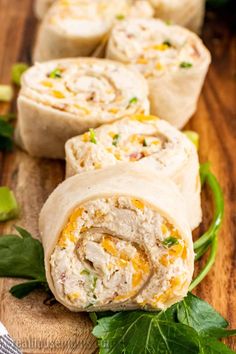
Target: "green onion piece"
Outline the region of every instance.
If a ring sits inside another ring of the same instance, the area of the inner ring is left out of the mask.
[[[58,68],[57,68],[53,70],[49,75],[50,78],[62,78],[62,73],[60,69]]]
[[[96,135],[94,129],[90,128],[89,130],[90,134],[90,142],[96,144],[97,144]]]
[[[199,148],[199,134],[194,131],[183,131],[183,132],[186,136],[195,146],[198,151]]]
[[[167,20],[165,21],[166,25],[170,26],[168,25],[172,25],[172,21],[171,20]]]
[[[19,209],[14,195],[12,191],[7,187],[0,187],[0,221],[5,221],[14,218],[18,216]]]
[[[143,146],[146,147],[148,146],[146,139],[144,139],[143,142]]]
[[[194,65],[192,63],[186,62],[181,62],[179,66],[181,67],[179,68],[190,68]]]
[[[12,73],[11,71],[12,78],[12,82],[19,86],[21,85],[21,78],[22,74],[30,67],[25,63],[17,63],[12,66]]]
[[[177,245],[179,242],[177,238],[171,236],[167,238],[161,243],[167,248],[169,248],[173,246],[173,245]]]
[[[90,274],[90,272],[86,269],[82,270],[80,273],[81,275],[85,275],[89,276]]]
[[[118,142],[120,138],[120,134],[115,134],[113,138],[112,145],[117,146]]]
[[[169,40],[165,40],[163,43],[163,44],[168,46],[171,47],[171,44]]]
[[[117,14],[116,17],[117,20],[124,20],[125,18],[126,17],[122,14]]]
[[[138,99],[137,97],[134,97],[129,100],[129,104],[137,103]]]
[[[195,260],[198,260],[211,246],[211,251],[208,259],[204,267],[198,275],[192,282],[190,287],[190,291],[195,287],[203,280],[210,270],[214,264],[217,252],[218,242],[218,237],[217,235],[223,220],[224,210],[224,202],[223,193],[220,186],[218,181],[211,171],[209,163],[200,165],[200,174],[201,178],[202,186],[206,183],[210,188],[212,192],[214,203],[214,214],[212,222],[209,228],[194,244],[194,249],[196,253]]]
[[[9,85],[0,85],[0,101],[5,102],[10,102],[12,99],[14,94],[13,91],[12,87]]]

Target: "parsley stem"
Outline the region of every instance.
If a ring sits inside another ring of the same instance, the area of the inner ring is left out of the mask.
[[[209,228],[194,244],[194,249],[196,252],[195,260],[198,260],[211,246],[211,251],[208,259],[204,267],[200,272],[197,277],[193,280],[190,286],[189,291],[193,290],[205,277],[208,273],[212,267],[215,261],[218,245],[218,238],[217,234],[222,223],[224,212],[224,204],[223,193],[220,186],[218,181],[215,177],[210,170],[209,164],[203,164],[200,168],[200,172],[202,187],[206,182],[210,188],[212,192],[214,204],[214,214],[213,219]]]
[[[218,238],[219,237],[215,236],[212,241],[211,246],[211,251],[208,259],[207,262],[204,267],[198,275],[192,282],[189,288],[189,291],[192,291],[206,276],[212,267],[215,261],[216,256],[217,252],[218,244]]]
[[[211,224],[209,228],[194,244],[194,250],[197,251],[204,246],[208,244],[209,246],[209,241],[211,241],[217,233],[222,223],[223,216],[224,212],[224,204],[223,193],[219,184],[216,178],[210,170],[209,164],[203,164],[200,168],[200,173],[202,182],[202,186],[206,182],[211,189],[213,195],[214,205],[214,210],[215,208],[213,219]]]

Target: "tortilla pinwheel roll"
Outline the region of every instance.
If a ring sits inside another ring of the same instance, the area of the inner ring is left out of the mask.
[[[156,171],[162,172],[176,183],[184,198],[187,206],[188,216],[188,220],[192,229],[196,228],[200,224],[202,216],[200,196],[201,188],[199,174],[199,162],[197,152],[195,147],[184,134],[183,134],[167,122],[154,116],[135,115],[121,120],[112,124],[104,125],[94,130],[68,140],[65,146],[66,154],[66,167],[67,177],[76,174],[91,170],[96,170],[115,165],[119,165],[125,162],[132,162],[139,164],[151,166]]]
[[[34,7],[35,17],[36,15],[37,19],[42,20],[42,19],[48,10],[51,5],[56,1],[54,0],[35,0]]]
[[[186,27],[191,30],[198,33],[201,29],[204,18],[205,6],[205,0],[149,0],[155,10],[155,16],[166,21],[170,21],[179,25]]]
[[[149,87],[151,106],[151,113],[167,120],[178,128],[182,128],[196,110],[198,98],[211,60],[210,54],[198,36],[184,28],[174,25],[169,25],[160,20],[152,19],[129,19],[121,22],[114,27],[109,38],[106,56],[109,58],[126,63],[143,74],[148,81]]]
[[[64,158],[64,144],[70,138],[102,124],[117,120],[127,115],[132,115],[139,112],[149,112],[148,92],[146,82],[140,74],[134,72],[122,64],[106,60],[86,58],[68,59],[39,63],[29,69],[23,76],[22,84],[18,102],[18,129],[16,135],[19,144],[31,155],[40,157],[59,158]]]
[[[84,56],[91,56],[95,50],[103,41],[107,41],[107,37],[113,24],[122,20],[128,15],[133,16],[149,17],[153,14],[153,10],[149,4],[143,1],[139,1],[133,6],[129,0],[65,0],[58,0],[51,7],[46,14],[39,29],[34,52],[34,61],[43,61],[61,58],[77,57]]]
[[[96,172],[89,172],[69,178],[56,188],[44,205],[40,215],[39,225],[45,253],[45,263],[47,280],[50,288],[57,300],[73,311],[121,310],[138,308],[155,309],[164,309],[181,300],[187,293],[192,278],[194,262],[193,244],[189,225],[187,221],[184,202],[181,195],[176,187],[168,178],[152,172],[145,168],[138,169],[130,164],[120,166],[116,166]]]

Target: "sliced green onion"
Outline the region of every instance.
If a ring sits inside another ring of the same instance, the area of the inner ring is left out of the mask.
[[[179,68],[190,68],[194,65],[192,63],[188,62],[181,62],[179,66],[181,67]]]
[[[117,20],[124,20],[125,18],[126,17],[122,14],[117,14],[116,17]]]
[[[134,97],[129,100],[129,104],[132,104],[137,103],[138,99],[137,97]]]
[[[30,67],[25,63],[17,63],[12,66],[12,74],[11,72],[12,78],[12,82],[19,86],[21,85],[21,78],[22,74]]]
[[[118,142],[120,138],[120,134],[115,134],[113,138],[112,145],[117,146]]]
[[[53,70],[49,75],[50,78],[62,78],[62,71],[58,68],[57,68]]]
[[[177,238],[171,236],[167,238],[161,243],[167,248],[169,248],[173,246],[173,245],[177,245],[179,242]]]
[[[10,102],[12,100],[14,93],[12,87],[9,85],[0,85],[0,101],[5,102]]]
[[[144,139],[143,142],[143,146],[146,147],[148,146],[146,139]]]
[[[81,275],[85,275],[89,276],[90,274],[90,272],[86,269],[82,270],[80,273]]]
[[[194,131],[192,131],[188,130],[190,131],[183,131],[183,132],[186,136],[195,146],[198,151],[199,147],[199,134]]]
[[[96,135],[94,129],[90,128],[89,130],[90,134],[90,142],[96,144],[97,144]]]
[[[12,191],[7,187],[0,187],[0,221],[5,221],[14,218],[18,216],[19,210],[15,197]]]
[[[165,40],[163,43],[163,44],[168,46],[171,47],[171,42],[169,40]]]

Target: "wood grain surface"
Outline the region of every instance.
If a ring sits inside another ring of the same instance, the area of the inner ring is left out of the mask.
[[[203,33],[203,38],[212,54],[212,63],[199,103],[197,112],[190,122],[187,127],[196,131],[200,134],[200,158],[201,162],[211,161],[213,170],[220,182],[224,192],[226,206],[224,222],[220,235],[218,256],[213,269],[196,290],[196,294],[207,301],[227,319],[232,327],[236,327],[236,213],[236,48],[236,39],[230,24],[231,20],[230,16],[222,13],[218,14],[208,12]],[[91,334],[92,325],[86,314],[73,314],[58,304],[51,305],[45,304],[46,294],[39,291],[34,293],[22,300],[15,299],[8,292],[9,287],[18,282],[10,279],[0,279],[0,319],[5,325],[24,353],[36,354],[43,353],[63,354],[68,353],[90,354],[96,352],[96,340]],[[24,227],[38,237],[37,219],[39,211],[47,197],[64,177],[64,163],[59,161],[53,161],[42,159],[35,159],[15,148],[12,153],[0,154],[0,185],[7,185],[14,190],[21,209],[20,218],[0,225],[0,233],[12,231],[14,223]],[[30,63],[32,47],[37,24],[32,11],[32,0],[0,0],[0,83],[9,84],[11,67],[15,62],[22,61]],[[206,229],[209,223],[212,210],[210,191],[204,191],[203,196],[204,221],[195,233],[196,237]],[[4,104],[0,104],[0,113],[16,111],[15,100],[11,106]],[[232,349],[236,349],[235,338],[226,340]],[[204,259],[199,262],[196,268],[201,267],[204,263]]]

